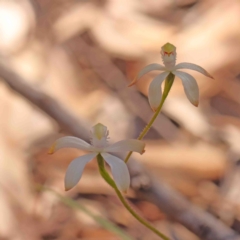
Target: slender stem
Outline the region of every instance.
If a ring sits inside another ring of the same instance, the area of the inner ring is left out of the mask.
[[[99,170],[101,175],[104,179],[111,187],[115,188],[116,186],[115,182],[114,181],[110,176],[106,170],[105,171],[105,166],[103,157],[99,154],[98,153],[97,158]]]
[[[113,187],[118,197],[126,209],[141,223],[164,240],[170,240],[169,238],[155,228],[148,222],[138,215],[131,207],[127,202],[117,187],[114,181],[110,176],[106,170],[104,164],[104,160],[100,154],[98,154],[97,158],[99,169],[101,175],[108,184],[112,187]]]
[[[121,193],[117,188],[114,188],[116,193],[118,196],[120,200],[127,210],[141,223],[149,229],[160,237],[165,240],[170,240],[169,238],[155,228],[149,223],[138,215],[130,206],[125,199]]]
[[[143,138],[147,133],[153,124],[160,112],[161,112],[162,108],[163,105],[169,93],[171,88],[174,81],[175,75],[171,73],[167,76],[167,77],[165,81],[164,91],[162,97],[160,104],[157,109],[156,111],[148,123],[140,134],[138,138],[136,139],[140,140],[144,139]],[[129,159],[133,152],[131,150],[126,157],[124,161],[127,163]]]

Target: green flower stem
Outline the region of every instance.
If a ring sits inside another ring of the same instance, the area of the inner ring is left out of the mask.
[[[165,81],[164,90],[160,104],[157,109],[153,116],[149,122],[145,127],[137,139],[140,140],[144,139],[143,138],[147,133],[153,124],[155,120],[161,111],[162,109],[162,107],[169,93],[171,88],[174,81],[175,75],[171,73],[167,76],[167,77]],[[129,159],[133,152],[131,150],[126,157],[124,161],[127,163]]]
[[[112,187],[113,187],[117,195],[124,206],[138,221],[148,228],[160,237],[165,240],[170,240],[169,238],[155,228],[136,213],[130,206],[125,199],[122,194],[118,189],[114,181],[110,176],[106,170],[105,168],[104,161],[104,160],[100,154],[98,154],[97,158],[99,169],[101,175],[108,184]]]

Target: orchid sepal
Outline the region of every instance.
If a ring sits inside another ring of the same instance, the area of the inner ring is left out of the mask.
[[[175,70],[182,69],[187,69],[199,72],[200,73],[201,73],[207,77],[214,79],[205,69],[200,66],[196,64],[185,62],[184,62],[177,64],[174,68]]]
[[[128,86],[129,87],[133,85],[144,75],[151,71],[157,70],[160,71],[164,71],[166,68],[162,65],[155,63],[151,64],[150,64],[143,68],[133,80]]]
[[[132,151],[137,152],[141,154],[142,154],[146,151],[144,150],[145,146],[145,143],[139,140],[133,139],[129,139],[127,140],[123,140],[113,144],[109,146],[104,149],[105,152],[112,152],[110,153],[117,152],[125,152]]]
[[[127,166],[124,161],[123,161],[119,158],[108,153],[102,153],[101,155],[105,161],[109,164],[115,182],[117,186],[120,191],[126,192],[127,190],[130,186],[130,175]]]
[[[58,150],[64,148],[76,148],[82,150],[88,151],[92,151],[93,147],[90,144],[83,140],[79,138],[71,136],[65,136],[56,140],[49,149],[48,153],[51,154],[52,154]]]
[[[66,172],[64,182],[65,187],[65,191],[67,191],[73,188],[80,180],[84,169],[86,164],[91,161],[91,160],[97,156],[97,153],[91,153],[79,157],[73,160],[69,165]]]
[[[199,101],[199,88],[197,82],[194,77],[193,77],[189,74],[184,72],[178,71],[173,71],[173,75],[174,74],[182,80],[182,85],[183,83],[185,93],[190,102],[195,106],[198,107]]]
[[[165,79],[169,74],[168,72],[163,72],[154,78],[150,84],[149,89],[148,96],[149,96],[148,100],[151,107],[154,112],[156,111],[161,101],[162,97],[162,90],[161,86],[163,82]]]

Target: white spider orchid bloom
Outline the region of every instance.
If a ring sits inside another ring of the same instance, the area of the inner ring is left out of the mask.
[[[151,107],[155,112],[159,105],[162,97],[162,92],[161,85],[166,78],[170,73],[180,78],[182,82],[186,96],[193,105],[197,107],[199,102],[199,89],[196,81],[194,77],[187,73],[178,70],[181,69],[188,69],[197,71],[210,78],[213,78],[206,70],[199,66],[195,64],[191,63],[183,62],[176,65],[176,47],[170,43],[166,43],[161,49],[161,53],[162,59],[164,66],[159,64],[155,63],[148,65],[140,71],[135,79],[131,82],[129,86],[134,85],[137,81],[137,80],[147,73],[154,70],[164,71],[155,77],[150,84],[148,94],[149,102]]]
[[[91,144],[90,144],[79,138],[70,136],[66,136],[58,139],[52,146],[49,150],[49,154],[52,154],[56,151],[62,148],[75,148],[91,152],[91,153],[78,157],[71,162],[68,167],[66,172],[65,179],[65,190],[67,191],[74,187],[79,181],[82,175],[85,166],[89,162],[100,153],[103,158],[109,165],[111,169],[114,180],[117,186],[121,191],[125,191],[129,188],[130,184],[130,177],[129,172],[127,166],[125,162],[119,158],[108,153],[120,152],[124,152],[133,151],[142,154],[144,153],[145,143],[139,140],[132,139],[128,140],[123,140],[113,144],[109,146],[107,141],[109,132],[105,126],[99,123],[92,127],[91,133],[92,135]]]

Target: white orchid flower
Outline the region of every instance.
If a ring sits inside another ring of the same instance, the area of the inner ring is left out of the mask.
[[[128,140],[123,140],[111,145],[108,145],[108,136],[109,132],[105,126],[99,123],[92,127],[91,133],[92,135],[91,144],[90,144],[79,138],[70,136],[66,136],[58,139],[52,146],[49,151],[49,154],[52,154],[56,151],[62,148],[75,148],[91,152],[91,153],[81,156],[73,160],[69,165],[66,172],[65,179],[65,191],[69,190],[75,186],[79,181],[82,175],[85,165],[89,162],[100,153],[103,158],[109,165],[111,169],[114,180],[117,186],[121,191],[125,191],[129,188],[130,184],[130,177],[129,172],[127,166],[124,161],[117,157],[108,153],[121,152],[127,152],[132,151],[137,152],[141,154],[144,153],[145,143],[139,140],[132,139]]]
[[[183,62],[176,65],[176,47],[170,43],[166,43],[161,49],[161,53],[162,59],[164,66],[159,64],[155,63],[148,65],[140,71],[136,78],[131,82],[129,86],[134,85],[137,81],[137,80],[147,73],[154,70],[164,71],[155,77],[150,84],[148,94],[149,102],[151,107],[155,112],[159,105],[162,97],[162,92],[161,85],[168,75],[171,73],[180,78],[182,81],[185,93],[190,102],[195,106],[198,106],[199,100],[199,89],[196,81],[194,77],[187,73],[178,70],[181,69],[188,69],[197,71],[208,77],[213,78],[206,70],[199,66],[195,64],[191,63]]]

